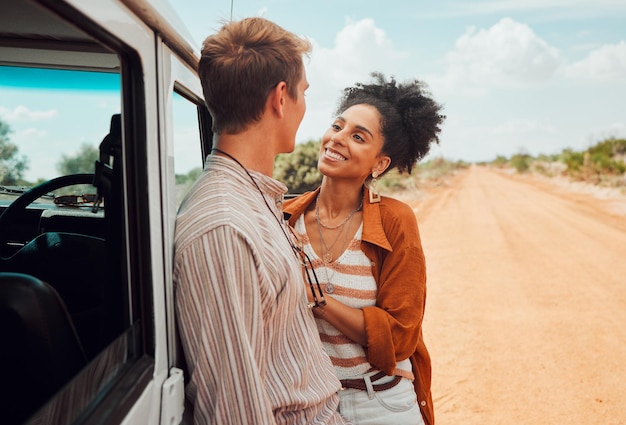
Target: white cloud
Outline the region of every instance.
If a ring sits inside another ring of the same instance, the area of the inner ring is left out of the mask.
[[[601,81],[607,81],[626,82],[626,42],[622,40],[618,44],[610,45],[605,45],[590,52],[586,58],[578,62],[572,64],[565,68],[564,73],[567,77],[581,79]]]
[[[0,106],[0,116],[8,122],[35,122],[52,118],[57,115],[57,111],[53,109],[46,111],[34,111],[24,106],[20,105],[11,110]]]
[[[409,56],[404,52],[395,50],[392,42],[385,32],[377,27],[373,19],[365,19],[358,21],[347,20],[345,26],[337,35],[332,48],[325,48],[320,45],[312,38],[313,50],[310,60],[306,65],[307,77],[311,87],[307,92],[307,103],[309,107],[298,133],[298,140],[303,141],[319,138],[330,121],[336,105],[343,89],[358,82],[367,82],[371,80],[370,74],[375,71],[381,72],[390,77],[403,68],[403,61]]]
[[[530,119],[515,119],[513,120],[509,120],[493,128],[492,133],[496,135],[511,135],[530,134],[539,132],[544,133],[556,133],[556,129],[549,125],[544,124],[536,120]]]
[[[447,69],[443,83],[451,89],[462,88],[467,91],[474,91],[480,93],[492,86],[509,87],[518,87],[543,82],[550,79],[558,68],[561,62],[558,50],[548,44],[534,33],[527,25],[519,23],[510,18],[504,18],[488,29],[469,28],[456,42],[454,50],[447,55]]]
[[[46,131],[34,128],[29,128],[22,130],[20,133],[21,135],[27,138],[39,137],[43,137],[47,135],[48,134]]]
[[[378,71],[390,74],[398,69],[399,63],[408,56],[402,52],[395,51],[392,42],[383,30],[376,27],[374,20],[370,19],[365,19],[355,22],[348,20],[345,26],[336,36],[334,46],[330,49],[318,46],[313,39],[314,49],[308,69],[311,79],[318,78],[321,86],[329,86],[333,89],[340,89],[358,82],[369,80],[369,76],[372,71]]]
[[[541,12],[544,18],[559,19],[577,19],[585,17],[614,15],[626,12],[626,4],[621,0],[505,0],[481,1],[459,1],[450,3],[444,16],[472,16],[492,14],[505,14],[529,12]]]

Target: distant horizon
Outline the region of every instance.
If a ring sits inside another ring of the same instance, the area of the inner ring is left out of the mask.
[[[298,134],[297,142],[319,139],[331,121],[333,109],[344,87],[369,80],[371,72],[378,71],[399,81],[416,77],[428,85],[447,118],[443,126],[440,146],[434,146],[430,155],[471,162],[488,161],[499,156],[510,156],[524,150],[535,156],[539,154],[552,155],[566,149],[581,150],[607,137],[626,137],[626,117],[622,110],[626,95],[626,4],[609,0],[568,2],[563,0],[514,0],[506,2],[445,0],[436,2],[393,0],[382,3],[372,0],[338,3],[326,0],[294,6],[289,0],[266,1],[236,0],[232,3],[233,19],[251,16],[263,16],[310,40],[314,46],[311,58],[305,64],[311,86],[307,93],[308,108]],[[174,0],[170,3],[200,48],[203,39],[219,28],[221,19],[230,19],[231,1]]]
[[[371,72],[377,71],[401,81],[417,78],[427,85],[447,117],[442,127],[439,145],[434,145],[425,160],[439,157],[450,161],[491,162],[499,156],[510,157],[518,153],[534,155],[559,155],[565,148],[580,152],[607,138],[626,138],[626,116],[623,111],[626,92],[626,2],[580,0],[574,6],[563,0],[513,0],[508,2],[443,0],[439,2],[393,0],[383,3],[365,0],[358,3],[319,1],[294,5],[288,0],[259,1],[237,0],[233,4],[233,18],[263,16],[310,40],[314,50],[305,65],[310,87],[306,94],[307,110],[296,139],[298,143],[319,139],[333,119],[333,111],[344,88],[359,82],[369,82]],[[55,175],[55,156],[71,139],[73,147],[85,142],[97,145],[108,131],[109,117],[120,110],[119,93],[108,97],[106,78],[119,78],[112,74],[106,75],[90,112],[79,104],[85,101],[77,89],[60,103],[54,87],[19,92],[7,86],[19,84],[19,75],[10,75],[0,69],[0,118],[12,128],[11,139],[30,160],[28,180]],[[230,18],[231,1],[172,0],[171,5],[198,50],[205,37],[218,29],[221,20]],[[47,137],[49,151],[29,151],[33,138]],[[69,117],[65,128],[53,128],[58,114]],[[97,125],[88,125],[87,115],[97,113]]]

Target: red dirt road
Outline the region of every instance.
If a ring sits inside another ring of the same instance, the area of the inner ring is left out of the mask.
[[[521,178],[474,166],[420,200],[409,202],[416,208],[428,267],[428,293],[424,333],[433,361],[433,392],[437,425],[585,424],[626,425],[626,216],[605,210],[607,202],[568,192],[537,180]]]

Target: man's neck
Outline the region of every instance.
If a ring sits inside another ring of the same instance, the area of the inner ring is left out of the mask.
[[[215,143],[214,147],[222,151],[236,159],[242,166],[249,170],[259,172],[271,177],[273,173],[275,154],[269,145],[263,144],[263,139],[251,132],[245,132],[234,135],[230,134],[223,134],[216,137]],[[221,153],[217,152],[218,156]]]

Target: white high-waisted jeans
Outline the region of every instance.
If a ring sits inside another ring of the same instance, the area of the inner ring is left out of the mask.
[[[403,378],[396,386],[387,390],[377,392],[354,389],[343,389],[338,392],[340,398],[339,411],[344,418],[354,425],[424,425],[412,382],[408,379]],[[378,380],[374,384],[382,384],[394,380],[393,376],[387,376]],[[371,372],[363,376],[366,381],[377,372]]]

